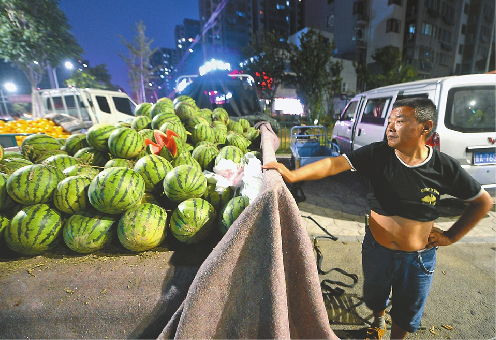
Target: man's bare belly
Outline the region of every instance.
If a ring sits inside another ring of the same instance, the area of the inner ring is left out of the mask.
[[[428,238],[433,225],[433,221],[425,222],[421,222],[404,218],[397,216],[384,216],[371,211],[369,222],[369,228],[376,241],[384,247],[395,250],[408,251],[416,251],[424,249],[428,242]]]

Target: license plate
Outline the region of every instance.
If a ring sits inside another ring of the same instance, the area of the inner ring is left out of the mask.
[[[496,164],[496,152],[486,152],[482,153],[474,153],[474,165],[483,164]]]

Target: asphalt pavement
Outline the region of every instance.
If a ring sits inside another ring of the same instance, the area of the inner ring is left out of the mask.
[[[496,296],[495,283],[496,247],[496,212],[494,208],[469,233],[456,244],[439,249],[433,284],[423,315],[420,329],[406,338],[412,339],[494,339],[496,335]],[[348,273],[357,275],[358,281],[354,287],[350,288],[333,284],[332,288],[338,287],[344,290],[344,294],[340,296],[328,296],[325,300],[332,329],[342,339],[363,339],[364,330],[372,320],[371,312],[365,306],[362,300],[361,242],[363,238],[365,216],[369,210],[366,199],[367,190],[364,178],[356,172],[348,172],[316,181],[308,181],[297,184],[306,199],[298,204],[304,224],[311,238],[332,235],[338,240],[317,238],[316,244],[323,257],[321,268],[326,271],[332,268],[340,268]],[[444,195],[439,204],[440,217],[435,221],[435,225],[446,231],[460,215],[465,207],[465,202]],[[336,271],[321,276],[322,280],[326,279],[341,281],[346,284],[352,284],[353,280]],[[287,158],[279,158],[280,162],[288,162]],[[495,198],[495,191],[489,191],[491,195]],[[384,338],[389,339],[389,331]]]

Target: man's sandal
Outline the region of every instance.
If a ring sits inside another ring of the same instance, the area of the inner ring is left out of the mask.
[[[371,327],[366,329],[366,335],[365,340],[374,339],[381,339],[384,334],[386,333],[386,329],[382,329],[377,327]]]

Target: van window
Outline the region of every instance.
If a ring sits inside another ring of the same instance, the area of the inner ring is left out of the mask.
[[[349,121],[354,119],[357,105],[358,103],[358,101],[353,101],[351,102],[350,102],[344,111],[341,117],[341,120],[344,120]]]
[[[496,131],[495,127],[496,123],[495,116],[496,86],[473,86],[469,87],[452,88],[448,93],[448,97],[446,106],[445,121],[446,128],[462,132],[492,132]]]
[[[100,110],[103,112],[108,113],[110,114],[111,112],[109,104],[106,97],[104,96],[95,96],[96,100]]]
[[[370,99],[368,100],[364,109],[361,121],[363,123],[369,123],[377,125],[384,125],[385,120],[388,108],[391,98],[379,98],[375,99]]]
[[[135,107],[131,101],[129,99],[120,97],[113,97],[114,104],[117,110],[122,113],[129,115],[134,116]]]

